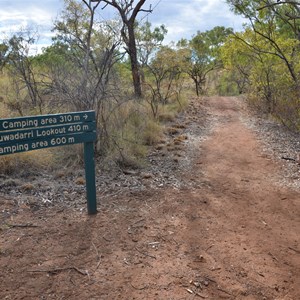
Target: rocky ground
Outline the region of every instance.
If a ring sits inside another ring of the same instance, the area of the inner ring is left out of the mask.
[[[76,173],[32,174],[18,178],[2,176],[0,184],[0,270],[0,297],[4,299],[192,299],[196,298],[219,299],[298,299],[300,294],[300,243],[297,231],[299,225],[300,165],[298,159],[300,151],[300,138],[274,122],[253,116],[240,98],[212,97],[192,100],[187,111],[174,122],[167,125],[165,139],[150,152],[147,165],[141,170],[122,170],[112,166],[104,168],[99,164],[97,168],[97,192],[99,213],[93,217],[87,216],[84,186],[84,170],[76,170]]]

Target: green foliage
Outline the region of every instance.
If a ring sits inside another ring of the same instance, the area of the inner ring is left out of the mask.
[[[174,120],[179,112],[185,108],[188,100],[184,95],[185,83],[188,77],[184,72],[187,65],[187,57],[191,54],[189,41],[181,41],[181,47],[173,48],[161,46],[168,29],[163,25],[153,28],[149,22],[138,24],[134,21],[134,26],[139,62],[141,79],[143,84],[144,98],[132,99],[132,57],[124,54],[130,45],[125,43],[131,28],[125,28],[123,23],[115,20],[104,22],[99,19],[95,11],[98,1],[65,0],[65,7],[54,24],[54,37],[51,45],[45,48],[37,56],[30,55],[36,41],[36,33],[27,31],[14,36],[0,44],[0,66],[1,70],[0,87],[0,112],[4,117],[12,116],[51,113],[91,109],[95,109],[97,116],[97,130],[98,134],[97,149],[100,156],[109,157],[122,166],[137,166],[143,163],[149,146],[155,145],[162,137],[164,122]],[[64,148],[56,158],[47,153],[49,164],[73,161],[80,162],[81,148]],[[18,162],[4,158],[9,170],[15,169],[26,160],[25,156],[18,156]],[[205,48],[215,55],[217,49]],[[33,152],[32,159],[38,156],[38,152]],[[213,34],[209,39],[214,40]],[[70,160],[64,159],[68,155]]]
[[[186,72],[194,82],[195,86],[196,94],[199,95],[204,93],[204,89],[206,82],[207,76],[209,73],[222,67],[222,63],[220,53],[220,49],[222,45],[225,41],[227,36],[233,32],[231,28],[220,27],[218,26],[210,30],[203,32],[198,32],[192,39],[188,44],[183,40],[178,43],[178,46],[183,47],[182,50],[186,51],[184,55],[186,60],[185,69]]]
[[[68,45],[58,41],[56,42],[55,42],[51,45],[45,48],[43,48],[43,52],[42,53],[35,56],[34,59],[37,65],[42,66],[52,66],[52,67],[61,65],[62,64],[64,65],[68,60],[69,56],[70,57],[71,53],[69,53],[69,49]]]
[[[37,33],[25,30],[20,32],[18,35],[14,35],[5,41],[6,48],[5,61],[5,66],[2,71],[8,79],[8,81],[5,80],[1,81],[3,88],[5,103],[14,111],[18,112],[20,115],[36,113],[42,113],[43,109],[45,105],[43,96],[46,92],[47,88],[42,79],[43,75],[39,71],[38,67],[35,61],[35,57],[30,54],[30,48],[34,45]]]
[[[287,126],[295,130],[299,130],[300,86],[300,4],[293,2],[280,2],[282,1],[273,2],[265,0],[266,1],[228,1],[237,13],[241,14],[247,18],[250,22],[245,28],[244,32],[233,35],[228,38],[222,50],[222,56],[226,66],[235,76],[232,77],[240,80],[236,82],[241,92],[247,92],[251,100],[262,110],[269,114],[271,114]]]
[[[218,76],[217,84],[215,88],[215,93],[221,96],[236,96],[240,94],[241,94],[241,92],[237,83],[239,82],[240,78],[236,78],[236,73],[229,71],[225,69],[223,70],[217,74],[213,74],[213,78]]]
[[[137,48],[138,56],[139,61],[142,68],[148,64],[151,58],[154,54],[161,46],[166,34],[167,34],[167,28],[163,25],[156,27],[152,30],[150,22],[146,21],[145,23],[139,24],[136,25],[136,30],[135,32]]]
[[[183,72],[184,59],[179,50],[176,50],[166,46],[162,46],[156,53],[150,64],[145,67],[147,77],[144,83],[145,91],[145,100],[149,103],[154,118],[158,118],[160,107],[179,100],[184,81]]]
[[[5,43],[1,43],[0,46],[0,70],[4,67],[7,62],[7,56],[9,48],[7,44]]]

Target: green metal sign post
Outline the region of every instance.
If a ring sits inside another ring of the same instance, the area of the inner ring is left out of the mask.
[[[84,143],[84,156],[85,166],[86,184],[87,204],[88,214],[95,214],[97,211],[96,195],[95,174],[94,150],[94,143],[92,142],[88,142]]]
[[[94,148],[94,143],[96,140],[96,124],[95,111],[84,111],[82,112],[76,112],[60,114],[34,116],[8,119],[0,119],[0,155],[6,155],[52,147],[68,145],[80,143],[84,143],[84,156],[85,166],[86,184],[87,204],[88,214],[96,214],[97,212],[95,173]]]

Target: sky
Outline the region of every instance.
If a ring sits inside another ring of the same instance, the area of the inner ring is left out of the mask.
[[[154,26],[165,25],[168,31],[163,43],[168,44],[172,41],[176,42],[183,38],[189,39],[199,31],[204,31],[209,30],[216,26],[232,27],[237,31],[242,29],[242,23],[246,21],[240,17],[233,14],[224,0],[147,0],[143,8],[147,9],[150,5],[154,9],[152,14],[140,14],[139,17],[149,21]],[[38,44],[37,51],[51,43],[51,38],[54,34],[51,31],[54,22],[59,16],[64,4],[64,0],[0,0],[0,41],[18,32],[22,29],[31,28],[38,31]],[[104,9],[100,6],[97,10],[100,19],[109,19],[115,16],[108,7]]]

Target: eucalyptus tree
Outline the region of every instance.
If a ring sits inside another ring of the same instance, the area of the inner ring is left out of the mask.
[[[1,47],[2,51],[1,52],[2,67],[5,67],[11,86],[7,90],[7,97],[8,101],[5,103],[12,109],[18,111],[22,116],[25,111],[29,113],[34,112],[43,113],[43,106],[45,90],[45,87],[37,70],[35,63],[35,58],[33,54],[33,48],[38,37],[37,32],[27,29],[20,32],[5,40]]]
[[[148,93],[145,98],[150,105],[154,119],[158,117],[159,107],[177,101],[180,105],[180,94],[184,80],[183,75],[185,61],[184,60],[184,54],[182,49],[173,49],[167,46],[161,46],[147,65],[145,69],[147,73],[145,84],[145,89]]]
[[[146,80],[145,77],[145,72],[155,55],[160,49],[162,47],[162,43],[165,37],[167,30],[165,26],[161,25],[153,29],[150,22],[146,21],[145,23],[137,24],[136,29],[136,36],[137,54],[139,66],[140,70],[139,70],[141,78],[142,85],[144,85]]]
[[[133,0],[93,0],[93,2],[105,3],[105,6],[109,5],[116,9],[120,16],[122,21],[121,35],[124,43],[125,43],[125,49],[128,54],[130,58],[132,76],[135,96],[140,97],[142,96],[142,92],[140,72],[139,68],[137,48],[136,39],[136,32],[135,34],[136,27],[136,23],[138,14],[142,12],[151,14],[152,10],[150,5],[148,10],[143,8],[146,0],[141,0],[137,1]]]
[[[254,87],[259,87],[258,91],[266,90],[262,97],[273,114],[283,123],[289,127],[298,130],[300,129],[300,33],[300,1],[286,1],[256,0],[252,1],[238,0],[227,0],[233,10],[238,14],[242,15],[248,19],[248,24],[245,28],[250,34],[252,30],[251,39],[249,35],[235,34],[236,42],[242,42],[251,51],[252,55],[261,58],[260,64],[255,64],[256,67],[251,71],[251,85]],[[262,74],[270,74],[267,79],[270,81],[261,80],[259,85],[254,80],[253,75],[259,73],[260,69]],[[258,97],[262,93],[257,93]],[[272,106],[268,105],[272,102]]]
[[[227,2],[236,13],[244,16],[249,21],[248,25],[265,43],[259,46],[255,44],[251,44],[244,40],[244,42],[256,52],[258,52],[275,56],[280,59],[284,63],[291,78],[294,82],[296,86],[300,87],[299,76],[297,71],[298,67],[297,67],[300,50],[300,5],[299,1],[286,1],[256,0],[252,1],[242,0],[227,0]]]
[[[151,59],[154,55],[159,49],[162,45],[164,38],[168,31],[165,25],[161,25],[152,29],[152,25],[148,20],[144,23],[137,23],[136,30],[136,40],[138,60],[141,67],[142,68],[148,65]]]
[[[8,45],[5,43],[3,41],[0,45],[0,70],[4,67],[7,62],[8,49]]]
[[[65,101],[74,104],[78,110],[90,109],[100,110],[101,102],[108,92],[110,75],[114,64],[119,60],[119,54],[118,49],[120,41],[112,28],[115,24],[102,23],[95,19],[95,13],[99,3],[83,0],[80,2],[73,0],[65,0],[66,5],[61,15],[60,19],[56,21],[54,28],[56,35],[53,41],[58,45],[65,45],[64,51],[65,63],[62,70],[57,65],[55,77],[56,88],[61,91],[61,95],[66,98]]]
[[[187,52],[186,59],[186,72],[194,82],[195,86],[196,93],[198,96],[204,92],[204,88],[208,74],[213,71],[222,68],[222,62],[220,56],[220,49],[226,39],[226,37],[232,33],[232,29],[218,26],[210,30],[203,32],[198,32],[191,40],[187,42],[181,41],[180,46],[185,46],[182,48],[186,48]]]
[[[282,65],[280,60],[277,56],[267,55],[259,51],[254,51],[248,44],[255,45],[258,47],[264,46],[266,50],[271,48],[266,48],[264,41],[261,37],[251,30],[249,28],[243,32],[234,34],[228,38],[222,49],[222,59],[226,69],[233,74],[240,93],[247,93],[252,102],[260,106],[261,111],[268,113],[274,113],[276,109],[276,91],[282,87],[281,81],[282,82],[286,81],[286,73],[279,74],[278,69]],[[242,42],[246,39],[247,43]]]

